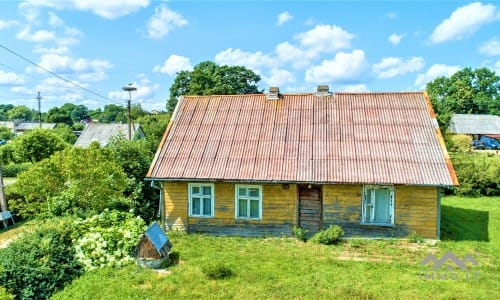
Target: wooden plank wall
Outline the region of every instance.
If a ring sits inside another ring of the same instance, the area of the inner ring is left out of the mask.
[[[187,230],[188,210],[188,184],[185,182],[163,182],[164,191],[165,221],[167,230]]]

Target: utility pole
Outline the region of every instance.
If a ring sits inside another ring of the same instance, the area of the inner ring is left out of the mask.
[[[136,91],[138,89],[131,83],[128,84],[128,85],[122,88],[123,90],[128,92],[129,94],[129,98],[127,102],[128,118],[128,139],[130,142],[132,136],[131,131],[132,131],[131,126],[131,93],[132,91]]]
[[[5,198],[4,189],[3,177],[2,172],[2,162],[0,158],[0,207],[2,212],[8,210],[8,207],[7,202]]]
[[[36,98],[38,101],[38,105],[39,121],[39,127],[42,128],[42,120],[41,116],[42,118],[41,109],[41,101],[42,97],[41,96],[40,91],[38,91],[38,94]]]

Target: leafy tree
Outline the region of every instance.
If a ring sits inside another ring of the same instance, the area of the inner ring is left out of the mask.
[[[17,120],[21,120],[28,121],[32,120],[32,110],[26,106],[24,105],[19,105],[21,106],[16,106],[11,109],[7,111],[7,119],[12,121]]]
[[[101,108],[98,108],[94,110],[89,110],[88,113],[90,119],[92,120],[96,120],[100,122],[101,122],[102,112]]]
[[[152,115],[148,115],[141,117],[136,120],[136,123],[140,124],[143,130],[153,152],[156,150],[162,138],[166,128],[170,120],[170,114],[162,113],[163,114]]]
[[[66,124],[70,126],[73,124],[73,120],[71,119],[71,115],[67,113],[64,109],[56,107],[54,107],[49,110],[46,115],[45,120],[48,122],[60,124]]]
[[[52,132],[59,136],[62,140],[71,145],[75,143],[77,139],[77,137],[73,132],[72,128],[66,124],[58,124],[55,129],[52,130]]]
[[[82,215],[93,214],[107,208],[119,207],[124,209],[128,209],[126,200],[123,199],[123,193],[127,186],[127,178],[122,168],[114,159],[111,151],[94,146],[85,149],[81,148],[68,148],[56,154],[33,165],[28,172],[23,172],[18,175],[16,182],[6,187],[10,206],[16,213],[24,217],[33,217],[43,215],[62,215],[68,213],[78,213]]]
[[[14,108],[14,105],[10,104],[0,104],[0,121],[4,121],[8,120],[7,113],[10,110]]]
[[[107,104],[109,105],[105,105],[100,120],[104,123],[123,122],[127,122],[127,115],[126,110],[124,107],[113,104]]]
[[[13,134],[10,129],[4,126],[0,126],[0,139],[8,140],[12,138],[13,136]]]
[[[261,80],[260,76],[242,66],[220,66],[210,61],[204,61],[195,66],[192,71],[182,71],[178,73],[170,89],[170,97],[167,102],[167,111],[172,113],[175,108],[179,97],[183,95],[221,95],[262,93],[258,90],[257,83]]]
[[[19,136],[11,142],[13,150],[13,157],[16,162],[37,162],[49,157],[54,153],[63,149],[68,146],[60,137],[50,130],[46,129],[34,129]]]
[[[452,114],[485,114],[500,115],[500,77],[495,74],[495,72],[485,68],[481,68],[474,70],[470,68],[466,68],[457,72],[450,77],[439,77],[428,83],[426,88],[436,113],[438,121],[442,129],[447,129]]]
[[[88,113],[88,109],[86,106],[82,105],[76,105],[72,111],[71,110],[70,116],[73,122],[73,123],[77,123],[81,121],[81,120],[88,119],[89,117]]]

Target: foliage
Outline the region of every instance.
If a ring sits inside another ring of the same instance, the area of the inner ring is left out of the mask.
[[[115,162],[110,151],[105,149],[93,148],[84,149],[80,148],[68,148],[47,159],[41,161],[33,165],[28,172],[20,173],[15,183],[6,187],[6,191],[9,195],[10,207],[23,217],[32,217],[40,215],[62,215],[68,213],[80,213],[84,214],[101,211],[107,207],[117,207],[116,201],[125,201],[120,200],[127,185],[126,176],[121,167]]]
[[[257,85],[261,78],[252,71],[241,66],[220,66],[210,61],[204,61],[195,66],[192,71],[179,71],[170,89],[170,97],[167,102],[167,111],[171,113],[174,109],[180,96],[185,95],[221,95],[244,94],[261,93],[258,89]]]
[[[66,143],[58,136],[50,130],[46,129],[33,129],[19,136],[11,142],[13,151],[12,156],[13,154],[14,161],[19,163],[26,162],[30,162],[34,163],[51,156],[52,154],[65,148],[70,145]]]
[[[208,279],[214,280],[227,278],[231,277],[235,274],[234,273],[231,268],[228,264],[220,263],[215,263],[211,262],[202,266],[202,272],[206,275]]]
[[[13,134],[10,129],[4,126],[0,126],[0,139],[9,140],[12,138],[13,138]]]
[[[307,236],[308,230],[306,229],[304,229],[298,226],[294,226],[292,229],[292,234],[299,240],[304,242],[307,240]]]
[[[58,221],[47,222],[32,233],[27,234],[11,243],[8,247],[0,251],[0,285],[4,287],[11,293],[16,295],[18,299],[46,299],[54,292],[62,289],[64,285],[82,273],[82,268],[75,258],[70,235],[67,229],[68,225],[67,221]]]
[[[8,119],[7,115],[8,111],[14,108],[14,105],[12,104],[0,104],[0,121],[7,121]]]
[[[99,117],[99,122],[106,123],[119,122],[126,123],[127,121],[127,113],[125,108],[124,107],[113,104],[109,104],[104,106],[104,109],[102,113]]]
[[[450,118],[452,114],[483,114],[500,115],[500,77],[493,71],[483,67],[473,70],[470,68],[465,68],[457,72],[450,77],[439,77],[428,83],[426,88],[437,116],[438,121],[443,132],[448,128]]]
[[[24,121],[28,121],[32,120],[33,114],[32,110],[26,106],[24,105],[18,105],[20,106],[15,106],[11,109],[6,112],[7,118],[8,120],[12,121],[19,120]]]
[[[326,229],[320,231],[313,235],[310,239],[311,242],[319,244],[335,244],[339,242],[341,237],[345,234],[343,230],[340,226],[336,225],[330,225],[330,227]]]
[[[72,145],[76,142],[77,138],[77,137],[73,132],[73,130],[71,126],[64,124],[58,124],[55,129],[52,130],[53,134],[54,133],[60,138],[67,143]]]
[[[447,146],[448,150],[453,152],[470,153],[471,149],[472,137],[468,135],[462,134],[454,134],[448,137],[447,140],[449,142]]]
[[[417,232],[416,231],[412,231],[408,236],[408,240],[412,243],[420,243],[424,242],[424,238]]]
[[[145,224],[141,217],[136,217],[131,213],[106,210],[100,214],[84,219],[76,220],[73,225],[74,229],[72,235],[78,261],[84,266],[86,270],[90,270],[106,266],[110,266],[119,267],[133,261],[130,255],[137,245],[141,235],[145,229]]]
[[[31,163],[23,163],[19,164],[11,164],[3,165],[2,168],[2,175],[5,177],[17,177],[17,175],[21,172],[28,170],[31,165]]]
[[[136,122],[140,124],[145,134],[147,140],[149,141],[151,150],[155,152],[162,138],[168,124],[170,120],[170,114],[162,113],[163,114],[151,115],[146,115],[137,119]]]
[[[454,189],[455,193],[459,195],[464,195],[475,196],[486,195],[491,196],[500,195],[500,156],[496,155],[491,155],[483,153],[455,153],[451,155],[452,160],[457,176],[460,185]]]

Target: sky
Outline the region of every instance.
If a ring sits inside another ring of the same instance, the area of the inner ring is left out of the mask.
[[[487,67],[500,75],[500,1],[473,2],[469,1],[266,1],[221,1],[85,0],[0,0],[0,104],[24,105],[38,110],[37,92],[41,94],[42,111],[68,103],[86,106],[90,109],[102,108],[108,104],[125,105],[130,96],[132,104],[140,104],[143,109],[164,111],[170,88],[178,71],[192,69],[198,63],[209,60],[221,65],[241,65],[260,75],[259,88],[266,92],[270,86],[278,86],[282,93],[313,92],[317,85],[329,85],[331,91],[419,91],[425,89],[425,84],[439,76],[449,76],[460,69]],[[121,89],[131,83],[138,89],[129,94]]]

